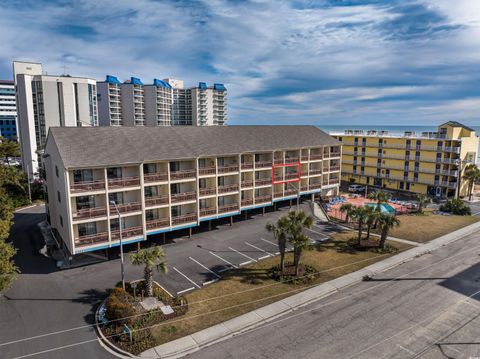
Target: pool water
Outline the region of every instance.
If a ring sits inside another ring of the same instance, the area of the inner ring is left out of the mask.
[[[380,205],[381,213],[384,213],[395,214],[395,210],[391,205],[384,203],[383,203]],[[371,207],[372,207],[375,209],[377,205],[376,203],[369,203],[365,205]]]

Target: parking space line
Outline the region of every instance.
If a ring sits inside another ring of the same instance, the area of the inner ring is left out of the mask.
[[[243,262],[239,264],[239,266],[243,266],[249,264],[253,262],[252,260],[248,260],[250,261]]]
[[[220,276],[216,273],[193,258],[191,257],[188,258],[193,261],[208,271],[214,275],[218,278],[220,278]]]
[[[217,282],[219,279],[217,278],[212,280],[205,282],[204,281],[202,285],[205,286],[206,286],[213,283]]]
[[[247,242],[244,243],[247,245],[248,245],[253,248],[263,252],[267,254],[269,256],[274,256],[274,254],[268,252],[258,247]]]
[[[229,249],[236,252],[237,253],[245,257],[246,258],[255,262],[256,262],[258,261],[254,259],[237,250],[232,248],[233,247],[228,247],[228,249]]]
[[[268,258],[272,257],[270,256],[272,255],[268,255],[260,257],[259,256],[258,260],[262,260]]]
[[[191,283],[193,284],[198,288],[202,288],[198,285],[192,280],[180,271],[175,267],[172,267],[172,268],[186,279]]]
[[[181,294],[195,289],[195,287],[192,287],[188,288],[184,290],[179,291],[178,290],[177,295],[180,295]]]
[[[274,245],[276,247],[278,247],[278,244],[270,241],[263,238],[261,238],[259,239],[267,243]]]
[[[216,254],[210,251],[209,252],[209,253],[226,263],[232,266],[232,267],[237,269],[238,267],[232,263],[223,258]]]
[[[155,284],[156,284],[163,290],[171,297],[173,298],[173,295],[166,289],[156,281],[155,280]]]

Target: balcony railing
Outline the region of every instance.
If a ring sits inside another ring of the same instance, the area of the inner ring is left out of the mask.
[[[271,195],[265,195],[263,196],[256,196],[255,198],[255,202],[257,203],[261,203],[270,202],[272,199]]]
[[[241,168],[244,169],[253,169],[253,163],[242,162],[241,164]]]
[[[171,194],[171,202],[174,203],[185,201],[195,200],[196,198],[196,192],[192,191],[191,192],[187,192],[181,193]]]
[[[295,194],[296,194],[299,192],[295,189],[287,189],[284,191],[284,195],[287,196]]]
[[[256,179],[255,181],[255,185],[259,186],[260,185],[266,185],[271,184],[272,181],[271,178],[259,178],[261,179]]]
[[[170,174],[170,178],[173,180],[179,180],[184,179],[195,178],[196,176],[196,170],[194,169],[189,169],[191,170],[186,170],[172,171]]]
[[[216,208],[214,207],[210,207],[206,208],[200,208],[200,216],[204,216],[215,215],[216,213]]]
[[[308,186],[306,185],[302,186],[301,186],[300,190],[303,191],[308,191]]]
[[[75,245],[80,247],[81,246],[85,246],[92,245],[96,243],[104,242],[108,242],[108,232],[104,232],[100,233],[82,236],[75,238]]]
[[[140,226],[133,226],[135,227],[131,227],[122,229],[122,239],[140,235],[143,235],[143,228]],[[120,231],[118,230],[114,230],[112,231],[111,232],[111,237],[112,241],[120,238]]]
[[[219,206],[218,211],[220,213],[224,213],[229,212],[238,211],[239,208],[238,203],[234,203],[232,204],[225,205],[223,206]]]
[[[255,162],[255,168],[263,168],[272,167],[272,162],[270,161],[261,161],[259,162]]]
[[[105,189],[105,182],[101,180],[98,180],[94,181],[86,181],[76,182],[72,183],[70,187],[72,192],[81,192],[92,191],[101,190]]]
[[[309,156],[307,155],[302,155],[301,157],[301,161],[304,162],[308,161],[309,160]]]
[[[285,174],[285,180],[296,179],[298,179],[300,177],[298,173],[287,173],[289,174]]]
[[[237,172],[239,169],[238,165],[230,165],[226,166],[219,166],[218,169],[218,173],[220,173],[225,174],[223,173]]]
[[[241,181],[241,186],[242,188],[251,187],[253,186],[253,180],[244,180],[246,181]]]
[[[72,216],[74,220],[83,219],[93,218],[105,216],[107,215],[107,211],[106,207],[95,207],[93,208],[88,208],[80,209],[75,212],[74,212]]]
[[[168,199],[169,199],[168,195],[161,195],[163,196],[146,197],[145,200],[145,205],[148,206],[153,206],[157,205],[168,204]]]
[[[167,181],[168,179],[168,173],[148,173],[144,174],[144,181],[147,183],[163,181]]]
[[[204,168],[199,168],[199,175],[212,175],[216,174],[216,167],[202,167]]]
[[[330,172],[334,171],[338,171],[340,170],[340,166],[336,165],[338,166],[330,166],[329,172],[330,170]]]
[[[127,213],[131,212],[140,211],[141,209],[141,203],[137,202],[131,202],[129,203],[121,204],[117,204],[118,211],[121,213]],[[116,213],[116,209],[114,205],[110,205],[110,213],[112,214]]]
[[[239,185],[237,184],[230,184],[232,185],[218,186],[218,193],[224,193],[238,191],[239,189]]]
[[[322,187],[322,183],[311,183],[309,186],[310,189],[317,189]]]
[[[300,157],[287,157],[289,158],[285,158],[285,163],[296,163],[300,161],[299,158]]]
[[[330,155],[330,157],[340,157],[341,155],[341,153],[339,152],[331,152]]]
[[[275,158],[274,160],[274,164],[282,164],[284,163],[283,159],[279,158]]]
[[[140,180],[139,176],[131,176],[133,177],[128,177],[116,179],[108,179],[108,184],[109,188],[118,188],[135,186],[139,186],[140,184]]]
[[[190,222],[194,222],[197,220],[197,216],[195,213],[191,213],[189,214],[178,216],[172,217],[172,225],[176,225]]]
[[[310,156],[310,160],[319,160],[323,159],[323,154],[311,154]]]
[[[209,187],[207,188],[200,188],[199,191],[199,195],[202,196],[214,195],[216,194],[216,190],[215,187]]]
[[[241,206],[246,206],[253,205],[253,199],[249,198],[250,199],[245,199],[241,200]]]
[[[322,172],[322,169],[310,169],[309,174],[309,175],[313,175],[322,174],[323,170]]]
[[[283,192],[274,192],[273,197],[275,198],[279,198],[283,197]]]
[[[169,219],[168,218],[164,218],[162,219],[158,219],[146,221],[146,228],[147,230],[159,228],[169,227],[170,223]]]

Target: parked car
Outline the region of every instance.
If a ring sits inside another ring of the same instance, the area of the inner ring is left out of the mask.
[[[360,192],[365,191],[365,186],[355,184],[348,186],[348,191],[352,193],[356,193]]]

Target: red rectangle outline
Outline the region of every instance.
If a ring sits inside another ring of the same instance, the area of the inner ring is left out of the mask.
[[[292,163],[272,164],[272,183],[273,185],[277,184],[281,184],[295,182],[300,182],[301,180],[301,163],[299,162],[292,162]],[[287,180],[279,181],[275,181],[275,175],[274,177],[275,168],[282,167],[293,167],[296,166],[298,174],[298,178]]]

